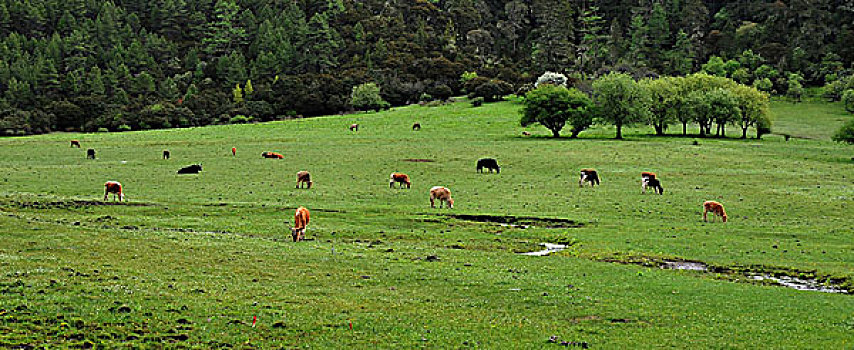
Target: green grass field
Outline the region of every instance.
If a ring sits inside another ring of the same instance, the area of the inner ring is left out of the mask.
[[[614,141],[612,127],[599,126],[581,134],[582,140],[550,139],[545,128],[519,126],[518,104],[505,102],[472,109],[465,102],[435,108],[411,106],[378,113],[325,117],[259,124],[105,134],[56,134],[0,140],[0,347],[47,347],[430,348],[554,348],[562,341],[585,342],[592,348],[791,348],[850,349],[854,344],[854,296],[803,291],[747,280],[741,270],[818,278],[854,290],[854,165],[852,148],[828,139],[847,117],[838,104],[774,102],[775,134],[757,140],[651,137],[651,127],[625,130],[626,141]],[[511,216],[572,220],[578,227],[548,228],[541,224],[523,228],[461,219],[452,215]],[[296,206],[312,210],[307,242],[291,243],[289,229]],[[430,209],[427,190],[438,184],[453,190],[455,209]],[[722,201],[731,219],[726,223],[703,223],[701,205],[704,200]],[[716,273],[659,269],[656,264],[666,259],[700,261],[710,265]],[[122,181],[128,202],[118,205],[102,205],[104,181]],[[665,189],[664,195],[641,194],[640,171],[656,171]],[[541,242],[570,243],[569,249],[543,257],[522,256],[518,252],[538,250]],[[597,168],[603,181],[600,187],[578,188],[578,169]],[[501,175],[475,173],[475,161],[482,157],[495,157],[502,166]],[[411,175],[412,189],[388,189],[388,175],[395,170]],[[310,170],[315,186],[310,190],[294,189],[296,171]],[[199,162],[205,169],[200,175],[175,175],[177,168]],[[261,159],[262,151],[280,151],[285,160]],[[85,149],[96,148],[99,159],[86,160]],[[83,149],[69,148],[70,139],[80,139]],[[163,149],[171,150],[171,160],[160,159]],[[362,125],[357,133],[347,131],[350,123]],[[409,129],[416,120],[424,127],[419,132]],[[736,127],[729,127],[732,138],[740,135]]]

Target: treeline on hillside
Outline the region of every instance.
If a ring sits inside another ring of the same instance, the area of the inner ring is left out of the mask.
[[[605,0],[215,0],[0,0],[0,134],[40,133],[55,130],[132,130],[272,119],[296,115],[320,115],[348,110],[352,87],[371,81],[380,88],[383,100],[394,106],[464,92],[460,77],[464,72],[475,72],[494,81],[491,87],[519,89],[547,70],[565,73],[579,81],[614,71],[631,72],[635,77],[687,74],[707,67],[717,70],[719,56],[723,74],[780,94],[789,94],[792,73],[799,84],[819,85],[848,73],[854,57],[854,4],[850,0],[788,1],[639,0],[627,1]]]

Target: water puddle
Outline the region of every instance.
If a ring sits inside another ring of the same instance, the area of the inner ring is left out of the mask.
[[[660,266],[660,268],[665,269],[683,270],[700,271],[707,272],[709,269],[707,264],[701,262],[687,261],[665,260]]]
[[[535,256],[545,256],[557,252],[561,251],[567,248],[567,245],[547,243],[540,243],[541,246],[545,247],[545,249],[537,251],[527,252],[523,253],[519,253],[520,255]]]
[[[781,276],[777,277],[769,275],[750,275],[749,278],[753,280],[760,280],[758,281],[768,280],[772,281],[781,286],[792,288],[797,290],[816,291],[828,293],[832,293],[849,294],[849,291],[832,285],[829,286],[819,282],[814,279],[804,279],[787,276]]]
[[[453,219],[475,222],[492,223],[507,227],[524,229],[532,227],[552,229],[567,228],[579,228],[584,226],[584,224],[573,220],[558,218],[549,218],[529,217],[515,216],[483,215],[459,214],[457,215],[450,215]]]

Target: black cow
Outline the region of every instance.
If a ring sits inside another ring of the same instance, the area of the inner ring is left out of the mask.
[[[202,166],[199,164],[195,164],[180,169],[177,173],[180,174],[197,174],[202,171]]]
[[[87,149],[87,159],[96,159],[96,154],[95,150],[90,148],[91,149]]]
[[[590,182],[591,186],[598,185],[600,184],[600,179],[596,170],[592,169],[581,169],[580,174],[579,187],[582,187],[584,182]]]
[[[169,159],[171,155],[170,151],[166,150],[164,150],[163,153],[162,157],[167,160]]]
[[[417,123],[417,122],[413,124],[412,129],[413,131],[417,131],[421,129],[421,127],[420,123]]]
[[[648,187],[652,187],[657,194],[663,195],[663,188],[660,183],[660,180],[655,178],[647,178],[645,186]]]
[[[477,172],[482,172],[485,167],[490,172],[494,170],[498,173],[500,173],[500,168],[496,160],[492,158],[482,158],[477,161]]]

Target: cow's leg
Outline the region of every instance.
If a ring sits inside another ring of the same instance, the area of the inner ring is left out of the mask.
[[[707,222],[707,214],[708,210],[704,208],[703,217],[704,222]]]
[[[431,208],[435,208],[434,202],[434,198],[431,197],[430,200]]]

